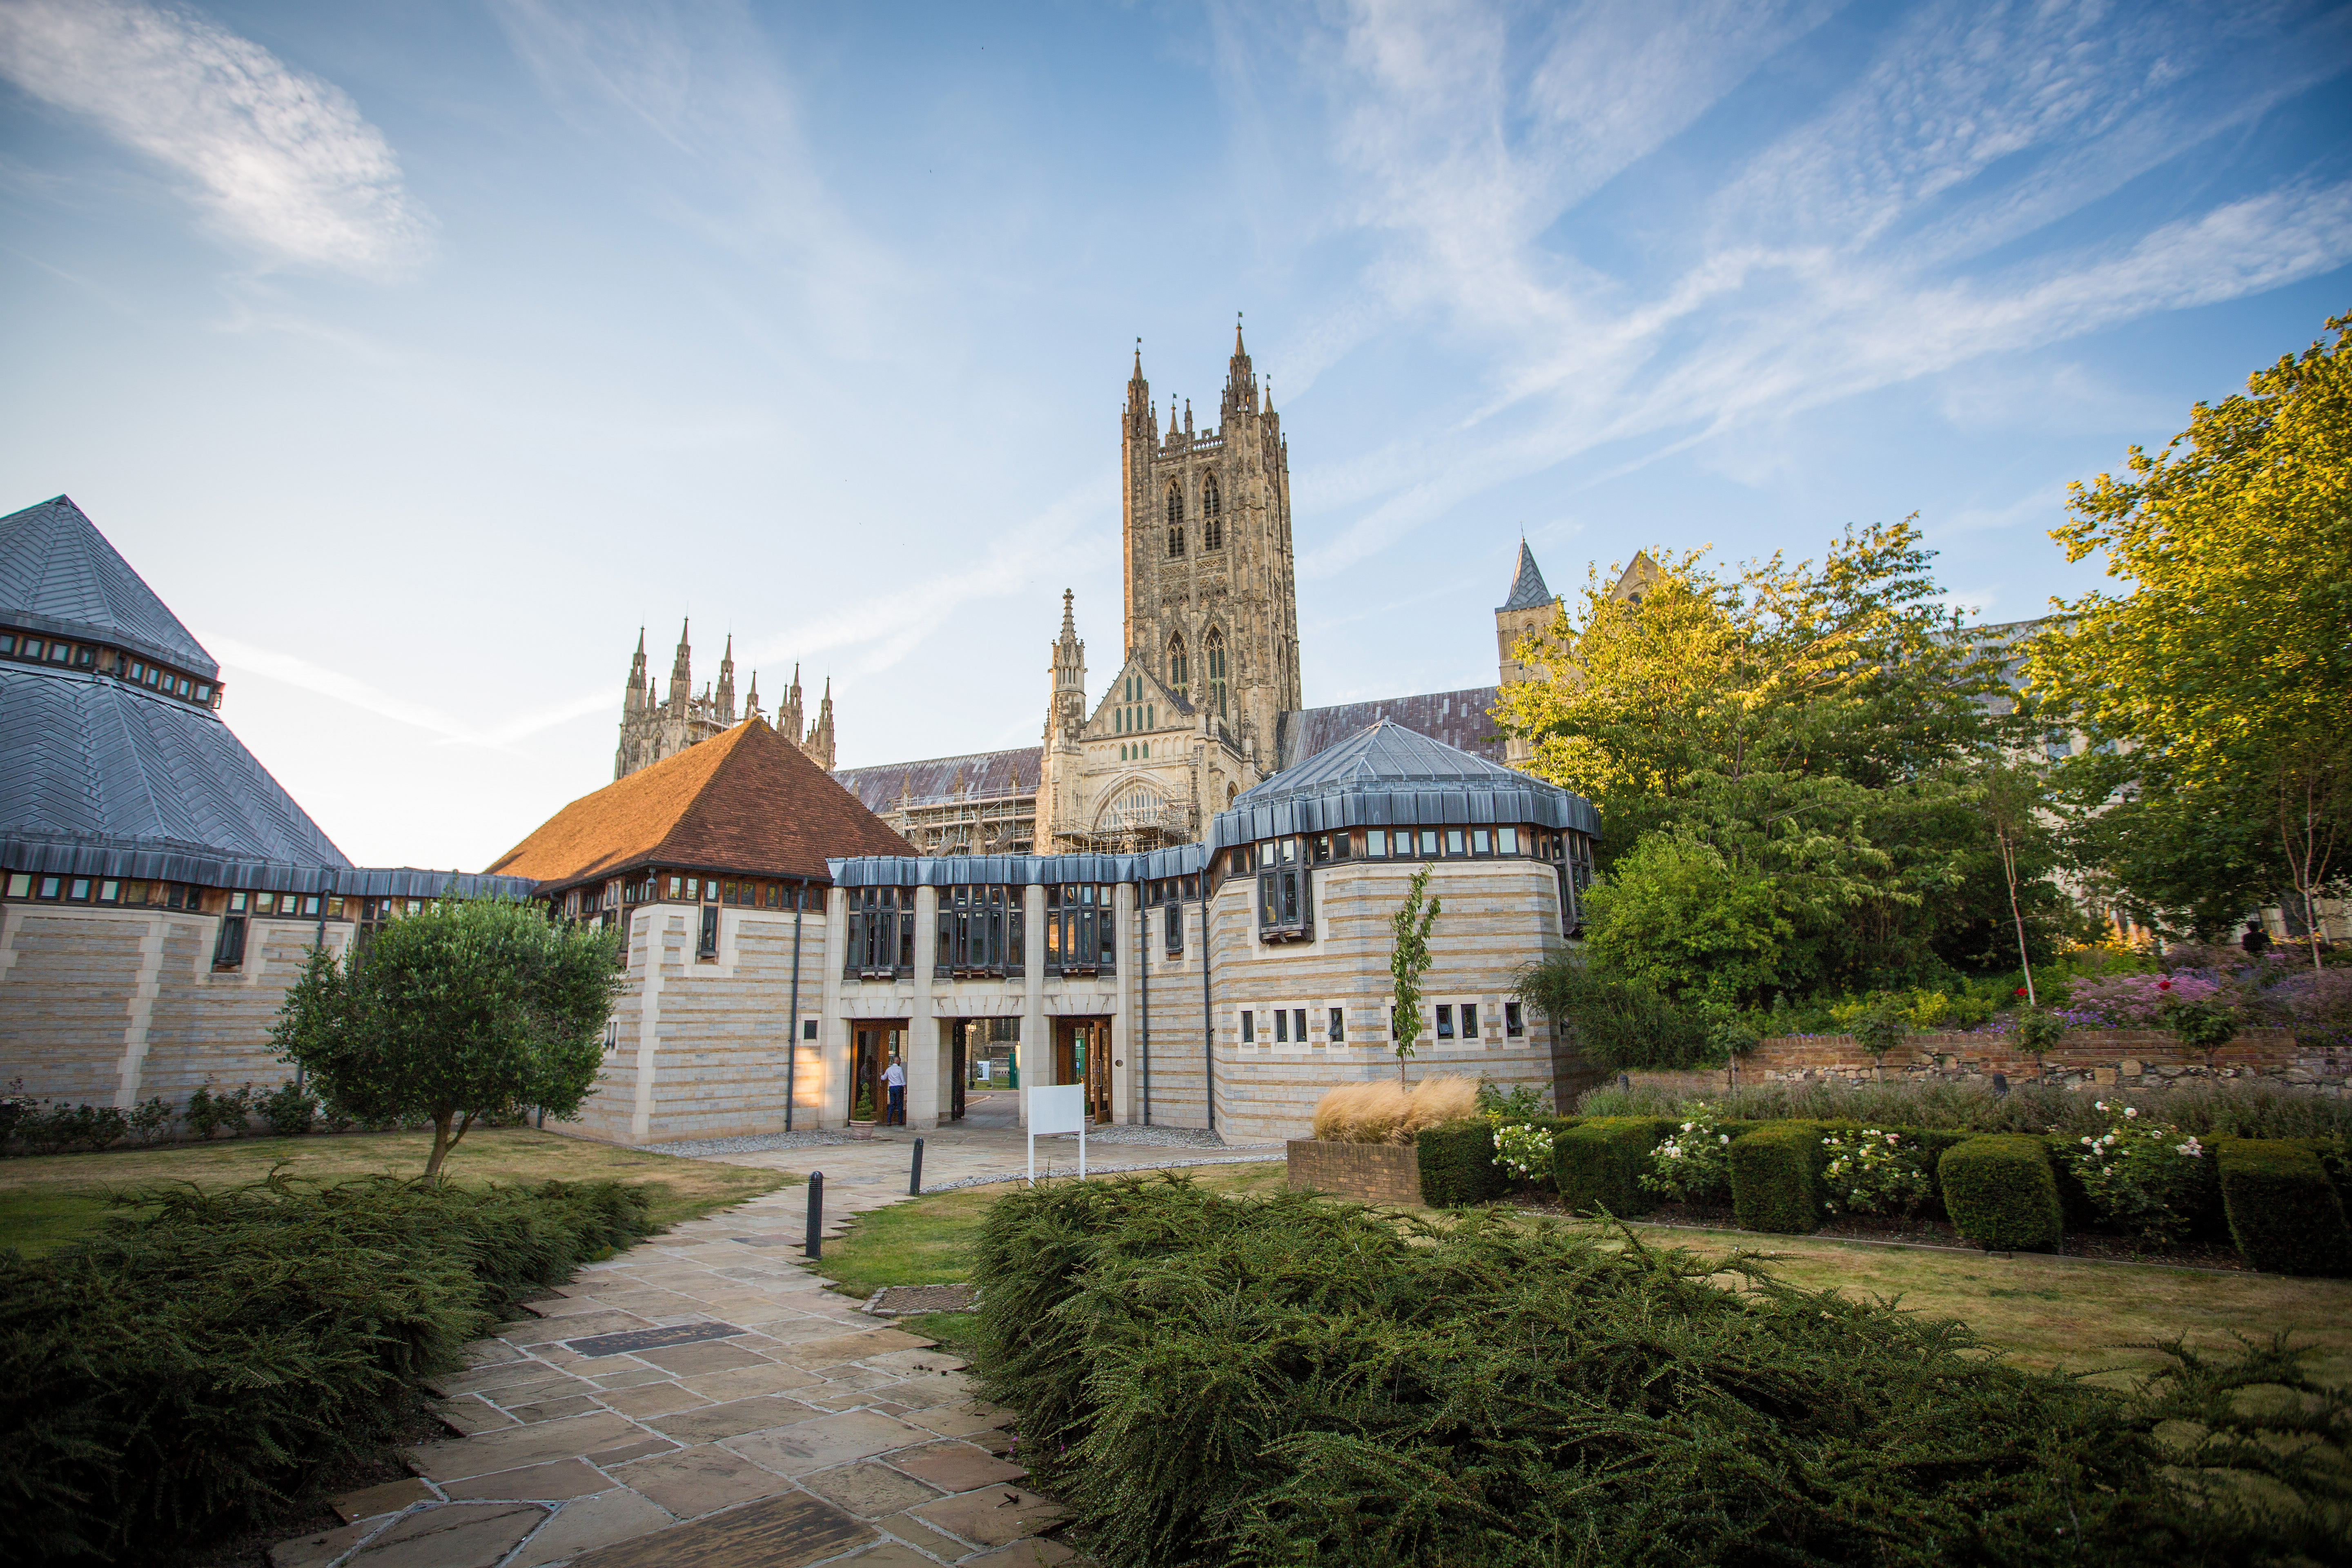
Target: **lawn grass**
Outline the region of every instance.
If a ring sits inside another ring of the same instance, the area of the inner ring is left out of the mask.
[[[2315,1375],[2352,1387],[2352,1281],[2312,1279],[2021,1254],[2008,1257],[1953,1249],[1894,1247],[1846,1241],[1637,1225],[1633,1228],[1645,1244],[1718,1256],[1760,1251],[1773,1275],[1802,1289],[1836,1290],[1855,1299],[1897,1298],[1908,1310],[1963,1321],[2013,1363],[2034,1369],[2063,1369],[2116,1382],[2163,1363],[2162,1354],[2132,1347],[2182,1336],[2190,1345],[2226,1346],[2236,1333],[2264,1342],[2278,1329],[2319,1347],[2310,1364]],[[973,1242],[987,1208],[1007,1187],[993,1184],[925,1197],[857,1216],[842,1238],[827,1242],[821,1270],[845,1292],[863,1300],[883,1286],[959,1282],[969,1279]],[[1286,1179],[1283,1164],[1269,1163],[1200,1168],[1188,1173],[1205,1188],[1237,1194],[1279,1191]],[[900,1325],[953,1346],[958,1343],[958,1314],[926,1314]]]
[[[826,1241],[819,1271],[845,1293],[864,1300],[885,1286],[956,1283],[969,1280],[972,1245],[988,1207],[1010,1187],[1005,1184],[992,1184],[920,1198],[856,1215],[839,1238]],[[1232,1193],[1280,1191],[1286,1171],[1280,1160],[1192,1168],[1185,1172],[1207,1190]]]
[[[432,1143],[426,1131],[249,1139],[0,1161],[0,1245],[37,1255],[93,1228],[110,1210],[113,1193],[179,1182],[209,1188],[249,1183],[282,1164],[289,1174],[329,1181],[374,1173],[421,1174]],[[464,1184],[604,1180],[660,1184],[651,1212],[666,1226],[805,1179],[789,1173],[646,1153],[614,1145],[523,1128],[471,1130],[444,1163],[445,1174]]]

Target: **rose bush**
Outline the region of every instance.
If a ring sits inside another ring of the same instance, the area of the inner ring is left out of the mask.
[[[1832,1214],[1910,1215],[1931,1194],[1931,1184],[1916,1147],[1906,1143],[1897,1133],[1866,1128],[1857,1132],[1832,1132],[1821,1140],[1828,1157],[1823,1172],[1824,1207]]]
[[[2083,1136],[2069,1152],[2075,1173],[2094,1205],[2110,1220],[2155,1246],[2174,1246],[2185,1238],[2191,1220],[2195,1191],[2204,1177],[2204,1148],[2198,1139],[2171,1125],[2142,1119],[2136,1108],[2101,1100],[2095,1108],[2111,1115],[2111,1124],[2104,1134]]]
[[[1495,1150],[1494,1163],[1523,1181],[1533,1181],[1552,1172],[1554,1140],[1552,1131],[1522,1123],[1496,1126],[1493,1135]]]
[[[1720,1131],[1714,1110],[1705,1102],[1694,1102],[1684,1107],[1687,1119],[1654,1149],[1639,1179],[1642,1187],[1678,1202],[1718,1201],[1728,1197],[1730,1187],[1729,1138]]]

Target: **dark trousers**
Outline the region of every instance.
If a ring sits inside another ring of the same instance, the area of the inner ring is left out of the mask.
[[[887,1090],[888,1102],[887,1115],[887,1125],[904,1125],[906,1121],[905,1107],[905,1086],[888,1086]]]

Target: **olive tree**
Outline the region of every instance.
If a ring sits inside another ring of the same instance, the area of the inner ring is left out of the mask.
[[[478,1120],[535,1106],[563,1118],[573,1114],[593,1090],[606,1022],[622,986],[616,932],[597,927],[551,922],[535,905],[509,900],[443,899],[422,912],[389,922],[345,962],[318,949],[288,994],[271,1032],[281,1058],[302,1068],[334,1110],[363,1121],[430,1121],[435,1136],[425,1174],[437,1176],[447,1155]]]

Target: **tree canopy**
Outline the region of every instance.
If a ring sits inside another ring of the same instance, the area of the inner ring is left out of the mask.
[[[2189,426],[2156,454],[2130,447],[2124,473],[2069,486],[2068,522],[2052,531],[2072,562],[2097,553],[2124,591],[2097,590],[2059,606],[2065,619],[2034,640],[2027,672],[2045,711],[2078,724],[2104,744],[2068,768],[2078,799],[2103,803],[2087,844],[2143,910],[2209,933],[2291,883],[2311,914],[2352,810],[2352,366],[2345,353],[2352,316],[2329,321],[2333,336],[2252,375],[2244,394],[2192,407]]]
[[[1535,678],[1503,688],[1496,716],[1534,744],[1534,771],[1595,801],[1604,834],[1591,928],[1595,959],[1678,997],[1753,1006],[1769,994],[1919,982],[1951,967],[2005,967],[2015,961],[2014,926],[1997,841],[1982,811],[1990,764],[2014,721],[1993,717],[1979,699],[2000,688],[2000,651],[1979,647],[1946,606],[1915,520],[1844,530],[1817,563],[1774,557],[1719,573],[1703,551],[1658,554],[1656,577],[1622,597],[1596,573],[1548,631],[1516,650]],[[2021,896],[2029,942],[2046,947],[2069,917],[2063,900],[2037,884]],[[2046,874],[2055,856],[2045,834],[2017,846],[2023,878]]]
[[[553,923],[534,905],[507,900],[444,899],[419,913],[389,922],[346,962],[318,949],[286,998],[271,1034],[282,1058],[304,1068],[331,1110],[363,1121],[429,1121],[436,1131],[426,1174],[437,1175],[447,1154],[477,1120],[534,1107],[567,1118],[589,1097],[602,1060],[602,1035],[622,986],[617,932],[597,927]]]

